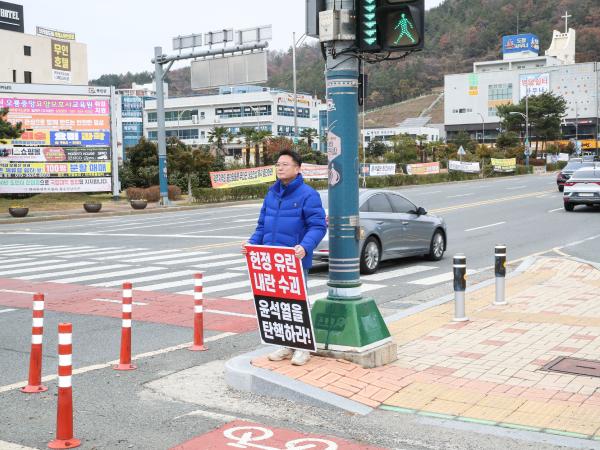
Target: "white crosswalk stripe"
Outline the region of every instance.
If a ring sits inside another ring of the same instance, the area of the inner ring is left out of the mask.
[[[111,260],[126,259],[130,257],[157,255],[168,253],[174,253],[180,251],[177,249],[171,249],[156,251],[151,251],[145,248],[141,249],[123,249],[119,251],[103,252],[103,255],[112,255],[110,256],[103,256],[94,258],[102,261],[105,260]]]
[[[18,279],[27,280],[33,280],[49,278],[51,282],[52,281],[60,282],[57,278],[57,280],[52,279],[55,277],[59,277],[65,275],[74,275],[84,273],[94,272],[98,272],[98,270],[123,268],[128,266],[121,264],[117,264],[115,265],[105,266],[101,268],[96,266],[97,267],[89,267],[85,268],[62,271],[56,272],[50,268],[48,273],[37,274],[33,275],[29,275],[21,277],[17,277]]]
[[[174,261],[168,261],[162,262],[159,264],[169,265],[193,263],[198,262],[207,261],[211,261],[219,259],[229,258],[233,256],[239,256],[239,253],[228,253],[224,254],[217,254],[195,258],[190,258]],[[204,267],[204,265],[201,266]],[[198,266],[193,266],[196,267]]]
[[[240,259],[224,261],[212,263],[193,265],[192,267],[201,269],[203,270],[207,270],[212,268],[225,266],[229,265],[240,264],[245,264],[245,259],[243,258],[238,258]]]
[[[408,282],[408,284],[421,285],[427,286],[447,282],[453,280],[453,273],[451,272],[441,274]],[[476,272],[475,270],[467,269],[466,274],[469,275]]]
[[[48,249],[48,247],[44,246],[37,246],[33,247],[19,248],[18,251],[22,254],[34,254],[34,252],[38,251],[42,251],[46,249]],[[3,250],[0,247],[0,255],[12,255],[16,251],[15,249]],[[65,247],[56,247],[57,250]]]
[[[194,256],[205,255],[208,253],[206,252],[194,251],[196,252],[183,252],[169,255],[151,256],[140,258],[129,259],[128,262],[131,263],[147,262],[151,261],[170,260],[168,259],[182,258],[188,256]]]
[[[121,247],[107,247],[99,248],[95,247],[90,249],[72,250],[69,250],[68,253],[61,255],[61,257],[68,258],[76,258],[86,254],[90,254],[90,257],[95,257],[93,253],[90,253],[98,249],[100,254],[104,254],[104,252],[111,250],[118,250],[123,248]]]
[[[10,262],[1,262],[0,267],[3,269],[0,272],[0,276],[7,274],[7,272],[3,270],[5,268],[10,268],[12,269],[22,267],[40,266],[44,266],[55,263],[62,262],[61,260],[46,260],[44,261],[33,261],[14,264]]]
[[[86,265],[91,265],[97,263],[90,261],[87,262],[81,261],[79,262],[61,264],[57,264],[52,266],[48,266],[44,271],[54,270],[59,269],[71,267],[80,267]],[[34,268],[25,268],[13,270],[6,271],[2,271],[2,276],[11,275],[17,275],[26,273],[39,272],[41,268],[36,267]]]
[[[56,247],[52,249],[48,249],[40,250],[39,249],[33,250],[29,250],[23,251],[23,255],[24,254],[28,256],[42,256],[47,254],[58,253],[63,253],[70,247],[68,246],[59,246],[61,247]],[[12,250],[9,252],[4,251],[4,252],[0,251],[0,255],[15,252]]]
[[[126,281],[130,282],[134,284],[134,289],[137,289],[136,284],[145,282],[172,278],[174,279],[178,277],[189,276],[195,273],[195,271],[189,270],[184,270],[180,271],[172,272],[167,272],[162,274],[158,274],[128,279]],[[121,285],[123,281],[119,280],[117,281],[113,281],[103,282],[93,284],[90,286],[99,287],[112,287]]]
[[[175,287],[186,286],[193,286],[194,282],[192,278],[182,280],[151,285],[138,287],[138,290],[148,291],[152,291],[171,288]],[[212,282],[225,279],[228,279],[241,276],[242,274],[223,273],[215,275],[203,277],[203,284],[205,285]],[[188,291],[178,292],[176,293],[180,294],[193,295],[193,289]],[[207,292],[207,288],[203,288],[203,292]]]
[[[390,271],[381,271],[374,274],[361,276],[361,280],[372,281],[381,281],[386,280],[392,278],[400,277],[435,269],[438,267],[430,266],[420,266],[418,265]]]
[[[112,272],[105,272],[88,275],[77,277],[62,279],[50,280],[57,283],[76,283],[100,279],[105,279],[117,277],[121,277],[127,275],[138,274],[160,270],[164,268],[156,267],[139,267],[134,269],[116,271]],[[116,265],[106,266],[101,269],[103,270],[122,267],[129,267],[126,265],[118,264]],[[120,279],[120,284],[130,280]]]

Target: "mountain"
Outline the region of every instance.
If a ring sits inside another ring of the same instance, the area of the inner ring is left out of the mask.
[[[389,61],[365,66],[368,77],[368,91],[366,105],[370,109],[428,94],[432,88],[442,86],[444,74],[470,72],[474,61],[501,59],[501,37],[505,35],[517,33],[517,16],[519,33],[535,33],[540,39],[540,55],[550,46],[553,29],[564,30],[564,21],[562,17],[568,10],[570,27],[577,30],[577,62],[600,61],[600,0],[522,0],[518,2],[511,0],[447,0],[439,6],[428,11],[426,17],[426,45],[423,51],[409,55],[405,60]],[[324,64],[319,44],[315,41],[297,49],[297,73],[298,91],[315,94],[324,99]],[[292,49],[285,51],[270,51],[268,59],[269,86],[292,91]],[[170,84],[170,96],[198,95],[189,88],[190,71],[188,67],[171,71],[167,77]],[[130,87],[132,74],[120,75],[105,75],[97,80],[92,80],[91,84],[101,85],[110,82],[119,87]],[[147,73],[142,73],[140,78],[147,79]]]

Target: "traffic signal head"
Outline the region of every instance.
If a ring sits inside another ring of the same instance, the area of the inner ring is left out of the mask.
[[[421,50],[424,45],[424,19],[425,11],[424,0],[359,0],[358,5],[358,43],[361,51],[370,53]]]

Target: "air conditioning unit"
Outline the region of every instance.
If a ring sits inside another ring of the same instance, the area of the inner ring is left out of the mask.
[[[191,116],[192,122],[192,124],[198,124],[199,122],[199,120],[198,115],[193,115]]]

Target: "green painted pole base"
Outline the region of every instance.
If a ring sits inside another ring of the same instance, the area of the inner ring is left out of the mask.
[[[370,350],[391,340],[391,335],[373,298],[362,298],[355,300],[342,300],[328,298],[319,300],[313,304],[311,312],[315,336],[318,347],[328,350],[362,352]]]

